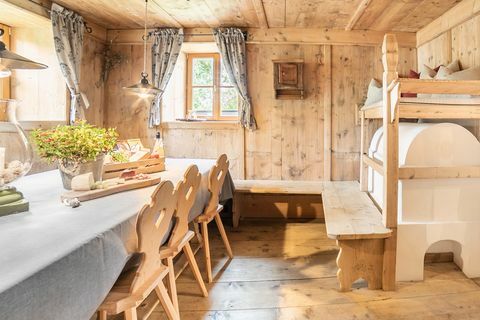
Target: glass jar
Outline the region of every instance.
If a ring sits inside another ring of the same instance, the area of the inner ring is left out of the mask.
[[[8,184],[20,178],[29,172],[32,166],[33,155],[33,151],[25,132],[19,124],[16,117],[16,111],[17,105],[15,100],[7,99],[9,100],[0,99],[0,190],[7,189]]]

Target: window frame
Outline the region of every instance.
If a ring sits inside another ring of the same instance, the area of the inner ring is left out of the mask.
[[[221,62],[220,53],[211,53],[187,53],[187,75],[186,94],[187,98],[186,100],[185,115],[188,115],[192,109],[192,104],[193,88],[213,88],[213,97],[212,116],[201,115],[197,116],[198,118],[215,121],[218,120],[230,121],[239,119],[239,97],[237,91],[237,110],[238,114],[235,116],[222,116],[221,111],[221,88],[236,88],[232,85],[226,86],[221,84]],[[196,86],[192,84],[193,60],[196,58],[213,58],[214,63],[213,70],[213,86]]]

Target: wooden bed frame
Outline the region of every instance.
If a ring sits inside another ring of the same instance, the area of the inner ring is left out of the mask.
[[[398,58],[398,45],[395,34],[385,34],[382,49],[382,58],[384,70],[383,77],[383,101],[375,105],[363,107],[360,112],[361,134],[360,191],[368,192],[368,168],[370,167],[384,176],[382,218],[383,216],[383,225],[391,231],[391,236],[384,239],[382,289],[387,290],[394,290],[395,286],[397,235],[398,181],[404,179],[434,179],[457,178],[480,178],[480,167],[407,167],[399,168],[398,151],[399,119],[480,119],[480,104],[447,104],[405,103],[400,100],[401,93],[448,94],[480,95],[480,81],[460,81],[400,79],[397,72]],[[384,162],[368,157],[368,147],[370,139],[368,132],[368,119],[383,119],[384,145]]]

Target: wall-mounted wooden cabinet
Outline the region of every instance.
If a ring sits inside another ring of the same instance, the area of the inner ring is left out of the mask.
[[[303,73],[303,60],[295,59],[297,60],[274,60],[274,81],[275,99],[288,99],[292,100],[304,98]]]

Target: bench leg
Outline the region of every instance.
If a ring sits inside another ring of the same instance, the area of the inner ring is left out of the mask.
[[[236,229],[239,227],[240,215],[238,203],[239,199],[241,196],[237,193],[235,193],[233,197],[232,216],[233,224],[233,228]]]
[[[350,291],[352,283],[361,278],[367,281],[369,289],[382,289],[383,260],[384,248],[384,239],[361,239],[357,240],[337,240],[337,245],[341,248],[337,258],[337,265],[339,269],[337,273],[337,277],[340,284],[340,291]]]

